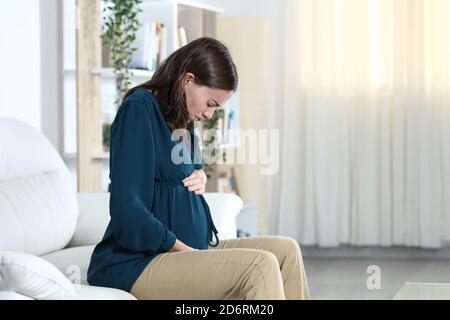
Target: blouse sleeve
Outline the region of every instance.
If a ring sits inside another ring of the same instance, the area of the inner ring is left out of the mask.
[[[158,252],[166,252],[173,247],[177,237],[162,222],[158,220],[150,210],[153,202],[155,177],[155,145],[150,121],[146,106],[134,101],[125,101],[122,105],[111,128],[111,144],[110,148],[111,156],[110,174],[111,184],[110,208],[112,232],[118,243],[123,247],[134,251],[143,252],[147,251]]]

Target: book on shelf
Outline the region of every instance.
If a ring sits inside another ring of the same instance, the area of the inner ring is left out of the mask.
[[[163,23],[161,26],[160,45],[160,56],[159,63],[161,63],[166,59],[168,55],[167,46],[167,29]]]
[[[156,21],[143,23],[136,35],[135,46],[137,50],[133,52],[133,57],[128,67],[132,69],[141,69],[155,71],[159,65],[167,56],[167,29],[164,24],[157,20]]]
[[[180,48],[188,44],[188,37],[186,29],[182,26],[179,26],[178,29],[178,48]]]

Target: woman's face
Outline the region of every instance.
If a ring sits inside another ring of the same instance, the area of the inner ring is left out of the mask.
[[[195,76],[191,73],[187,73],[183,82],[183,87],[185,91],[187,107],[189,113],[190,121],[198,121],[212,118],[217,108],[224,105],[233,94],[233,91],[230,91],[212,88],[195,84]]]

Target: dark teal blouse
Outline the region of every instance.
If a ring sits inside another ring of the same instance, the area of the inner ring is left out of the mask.
[[[181,142],[174,138],[161,112],[159,103],[150,91],[140,88],[134,91],[121,105],[111,127],[110,158],[110,221],[102,240],[95,248],[91,257],[87,280],[90,285],[109,287],[130,291],[134,283],[143,270],[155,256],[171,249],[177,239],[196,249],[207,249],[209,245],[214,246],[218,244],[217,231],[212,220],[208,205],[203,197],[191,192],[183,185],[182,180],[191,175],[195,169],[201,169],[204,164],[186,163],[176,164],[171,159],[172,150]],[[191,144],[191,160],[198,149],[198,145]],[[190,129],[191,141],[195,133]]]

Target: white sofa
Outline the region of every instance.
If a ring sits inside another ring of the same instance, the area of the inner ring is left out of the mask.
[[[46,264],[55,266],[71,283],[76,282],[77,274],[81,281],[80,285],[74,285],[77,299],[135,299],[132,295],[124,291],[115,289],[89,286],[86,281],[86,274],[90,257],[94,247],[101,239],[109,220],[109,193],[77,194],[74,181],[65,164],[57,152],[43,134],[21,121],[0,117],[0,257],[2,252],[23,253],[44,259]],[[236,234],[236,217],[243,205],[242,200],[237,196],[229,194],[206,193],[205,198],[210,206],[212,215],[221,239],[234,238]],[[18,279],[8,279],[12,273],[7,273],[5,265],[0,260],[0,299],[37,299],[14,284],[28,279]]]

